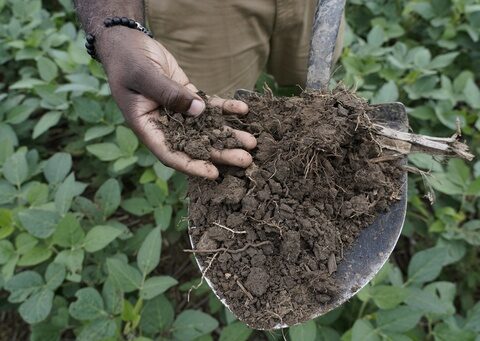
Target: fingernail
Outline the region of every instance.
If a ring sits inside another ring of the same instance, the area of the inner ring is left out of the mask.
[[[188,113],[194,116],[198,116],[199,115],[203,112],[205,108],[205,104],[203,101],[196,99],[194,99],[191,104],[190,108],[188,109]]]

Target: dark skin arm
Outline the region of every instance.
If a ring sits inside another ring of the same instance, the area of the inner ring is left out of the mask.
[[[158,159],[166,165],[186,174],[214,179],[219,175],[218,170],[212,163],[200,160],[194,160],[184,153],[171,151],[165,141],[165,137],[153,120],[165,108],[172,111],[194,116],[200,115],[205,108],[205,102],[195,93],[199,90],[191,83],[172,55],[159,43],[140,31],[120,26],[105,28],[102,24],[106,17],[125,16],[144,24],[145,18],[143,0],[131,0],[127,1],[117,0],[75,0],[76,11],[85,31],[96,36],[95,47],[99,58],[107,74],[113,97],[124,115],[126,122]],[[243,145],[244,149],[211,150],[211,158],[214,163],[248,167],[253,160],[246,150],[253,149],[256,145],[256,139],[247,132],[233,130],[236,137]],[[245,114],[249,111],[247,105],[240,101],[223,99],[215,97],[208,99],[211,105],[223,108],[224,113]]]

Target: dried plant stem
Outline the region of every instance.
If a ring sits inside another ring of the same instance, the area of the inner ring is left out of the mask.
[[[271,244],[271,241],[264,241],[256,244],[248,243],[246,245],[239,249],[235,249],[231,250],[226,248],[210,249],[201,249],[197,250],[191,249],[186,249],[182,250],[185,252],[194,253],[216,253],[221,252],[238,253],[242,252],[246,250],[250,247],[256,248],[267,244]]]
[[[246,289],[238,279],[236,282],[237,284],[240,288],[250,300],[253,300],[254,298],[252,294],[247,290]]]
[[[374,133],[385,138],[379,140],[380,145],[384,148],[396,151],[403,154],[408,154],[416,152],[421,152],[433,155],[441,155],[458,157],[469,161],[473,159],[474,155],[469,153],[467,145],[459,141],[460,134],[458,132],[448,138],[434,137],[398,131],[397,130],[373,123],[372,126]]]
[[[214,222],[213,223],[214,225],[224,229],[232,233],[237,234],[245,234],[248,232],[246,231],[236,231],[232,229],[218,223]]]
[[[215,253],[209,262],[207,266],[202,273],[201,280],[197,285],[192,286],[189,290],[187,294],[187,302],[191,301],[190,300],[190,294],[192,290],[196,290],[203,284],[206,274],[211,267],[213,263],[213,262],[218,255],[218,253]]]

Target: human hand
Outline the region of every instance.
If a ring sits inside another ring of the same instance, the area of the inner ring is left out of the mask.
[[[170,150],[163,133],[152,118],[159,115],[159,111],[165,108],[172,111],[194,116],[200,115],[205,108],[205,103],[196,93],[197,89],[189,80],[172,55],[158,42],[139,31],[123,27],[116,27],[105,31],[97,38],[96,47],[98,55],[107,73],[113,97],[124,115],[126,122],[158,159],[166,165],[186,174],[213,179],[217,178],[219,174],[218,169],[210,162],[192,159],[185,153]],[[247,168],[252,162],[252,156],[246,151],[255,148],[256,140],[252,134],[237,130],[232,130],[235,136],[245,149],[229,149],[219,150],[211,149],[211,160],[215,163]],[[227,100],[216,97],[209,99],[209,105],[222,108],[225,114],[234,114],[243,115],[248,112],[248,107],[244,102],[236,100]]]

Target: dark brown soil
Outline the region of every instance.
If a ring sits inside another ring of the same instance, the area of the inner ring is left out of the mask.
[[[12,311],[6,312],[0,312],[0,341],[24,341],[29,340],[30,328],[21,318],[16,312]]]
[[[200,263],[207,273],[215,289],[239,318],[255,328],[269,329],[280,323],[294,324],[310,318],[320,306],[334,299],[340,288],[334,277],[337,264],[342,261],[343,252],[349,248],[363,228],[371,224],[378,214],[385,211],[391,203],[399,198],[403,171],[396,161],[377,162],[382,153],[369,129],[368,111],[372,109],[362,100],[344,90],[337,90],[333,93],[304,93],[300,97],[276,98],[269,96],[251,96],[245,99],[250,108],[250,113],[244,117],[222,115],[218,109],[209,108],[199,119],[185,118],[178,114],[165,116],[160,121],[173,149],[185,151],[193,157],[208,160],[210,148],[231,148],[240,145],[231,135],[222,131],[224,124],[256,135],[258,146],[252,153],[254,164],[246,170],[233,167],[222,167],[219,180],[211,181],[195,178],[189,179],[189,212],[190,232]]]

